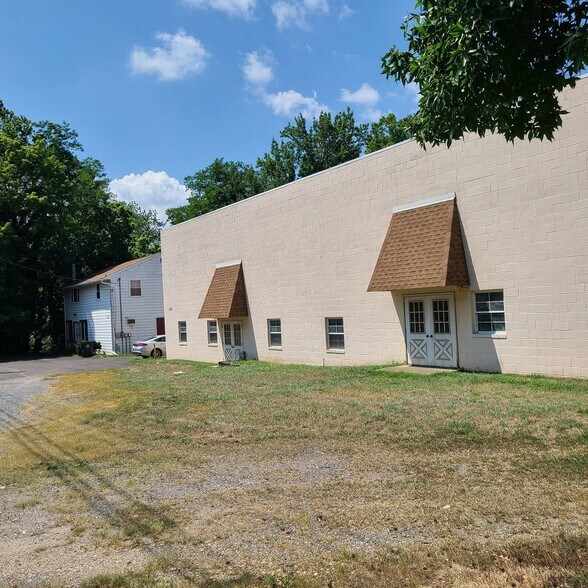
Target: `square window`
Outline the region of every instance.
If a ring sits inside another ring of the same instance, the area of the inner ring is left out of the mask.
[[[187,343],[187,325],[185,321],[180,321],[178,322],[178,326],[179,342],[182,343]]]
[[[345,348],[344,325],[343,318],[326,318],[327,342],[327,350],[344,350]]]
[[[209,345],[218,345],[218,329],[216,321],[208,321],[207,325],[208,333],[208,341]]]
[[[130,280],[130,296],[133,297],[140,297],[142,294],[142,287],[141,280]]]
[[[481,292],[475,293],[475,332],[491,334],[496,333],[505,333],[504,295],[503,291],[492,291],[490,292]]]
[[[70,299],[72,303],[78,303],[80,299],[80,290],[77,288],[75,288],[70,291]]]
[[[281,323],[281,319],[268,319],[268,341],[269,347],[273,348],[277,348],[282,346],[282,338]]]

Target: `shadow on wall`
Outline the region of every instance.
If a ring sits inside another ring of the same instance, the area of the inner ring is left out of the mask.
[[[473,292],[479,291],[480,287],[471,254],[466,233],[460,218],[462,238],[470,282],[470,288],[460,288],[456,293],[456,315],[458,339],[459,367],[466,370],[493,372],[501,372],[502,370],[496,347],[496,341],[490,336],[475,336]]]

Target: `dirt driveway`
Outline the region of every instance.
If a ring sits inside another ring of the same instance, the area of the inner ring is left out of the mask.
[[[44,391],[49,387],[50,382],[44,379],[48,376],[75,373],[84,373],[99,370],[104,370],[121,367],[129,363],[129,358],[109,357],[80,358],[76,357],[61,357],[57,358],[30,359],[11,361],[0,361],[0,414],[3,422],[12,421],[20,415],[20,410],[26,401],[34,395]]]

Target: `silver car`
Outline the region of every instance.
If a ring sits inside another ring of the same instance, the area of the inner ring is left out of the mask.
[[[166,338],[164,334],[147,340],[140,341],[133,343],[132,354],[144,357],[150,357],[159,358],[166,355]]]

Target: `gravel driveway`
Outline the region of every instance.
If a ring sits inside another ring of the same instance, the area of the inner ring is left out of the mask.
[[[47,376],[70,373],[81,373],[122,367],[132,361],[130,358],[106,357],[82,358],[77,357],[64,357],[60,358],[29,359],[13,361],[0,361],[0,414],[4,422],[17,418],[23,405],[32,396],[46,390],[51,382],[44,380]]]

